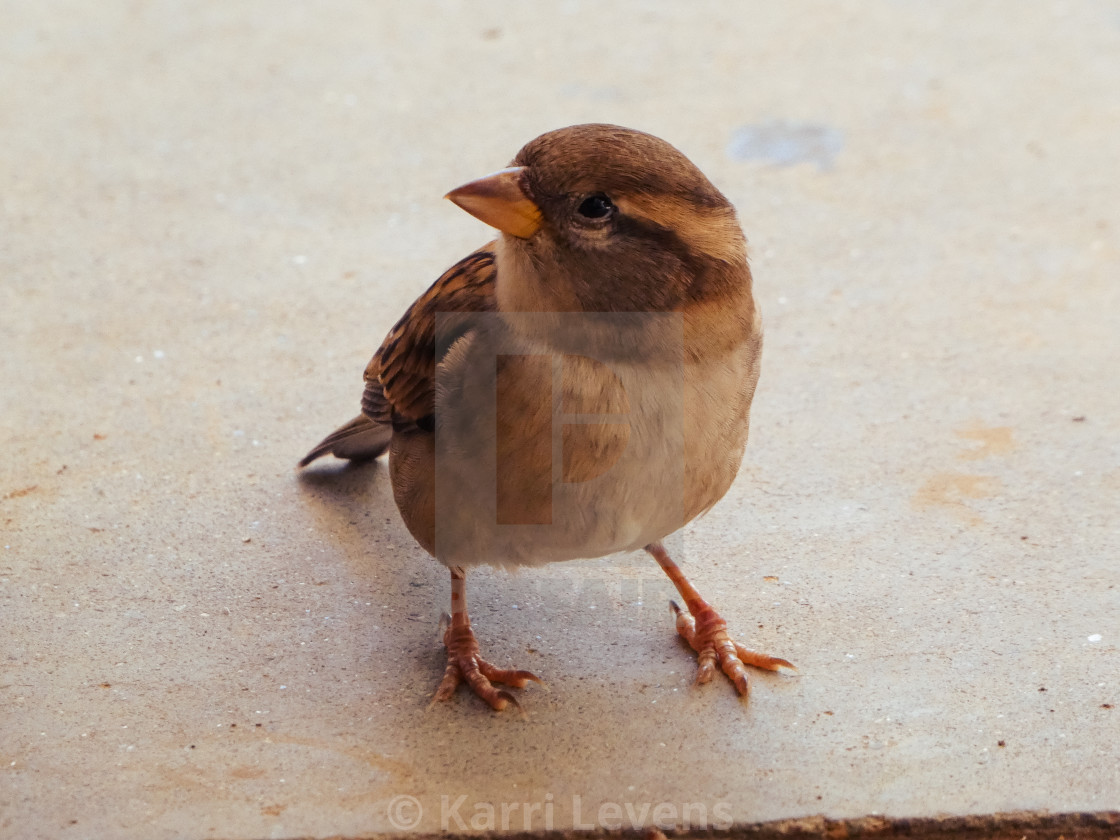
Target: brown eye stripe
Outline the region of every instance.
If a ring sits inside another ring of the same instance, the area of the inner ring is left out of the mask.
[[[745,241],[733,209],[726,201],[712,207],[704,203],[699,207],[694,203],[663,194],[654,196],[620,197],[615,200],[623,215],[655,239],[684,258],[706,257],[728,263],[744,262],[746,258]]]

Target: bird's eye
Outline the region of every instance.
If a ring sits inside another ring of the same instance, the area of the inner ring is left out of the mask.
[[[607,196],[601,193],[595,193],[584,199],[579,205],[578,210],[579,214],[590,219],[602,219],[608,216],[615,210],[615,206]]]

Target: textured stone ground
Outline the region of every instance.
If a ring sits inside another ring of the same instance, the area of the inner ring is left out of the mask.
[[[639,824],[722,826],[822,816],[830,819],[1120,810],[1120,404],[1120,155],[1120,3],[950,4],[364,3],[27,3],[0,1],[0,531],[0,834],[6,837],[258,838],[504,828],[562,829]],[[725,501],[684,533],[681,563],[747,642],[798,662],[799,676],[759,676],[747,707],[723,684],[692,688],[693,660],[673,636],[666,581],[639,555],[470,579],[475,627],[494,661],[537,670],[551,688],[524,693],[528,719],[491,713],[469,697],[426,709],[443,665],[435,628],[449,591],[445,573],[412,542],[394,509],[384,467],[296,474],[294,461],[358,406],[364,362],[406,305],[445,267],[489,236],[486,228],[439,197],[451,187],[505,164],[521,144],[546,129],[591,120],[618,122],[657,133],[687,152],[736,203],[749,236],[768,338],[746,465]]]

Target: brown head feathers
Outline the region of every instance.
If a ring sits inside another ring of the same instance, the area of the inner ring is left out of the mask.
[[[568,127],[544,134],[524,146],[511,165],[523,168],[522,181],[526,196],[541,209],[541,228],[530,238],[503,237],[499,251],[499,296],[502,307],[514,311],[671,311],[697,301],[750,292],[745,240],[731,204],[691,161],[669,143],[642,132],[611,125],[591,124]]]

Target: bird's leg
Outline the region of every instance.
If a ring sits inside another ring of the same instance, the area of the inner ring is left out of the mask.
[[[695,682],[700,685],[713,679],[717,663],[734,684],[741,695],[746,696],[749,691],[748,673],[744,665],[775,671],[785,668],[796,669],[786,660],[751,650],[730,638],[726,623],[719,615],[698,593],[660,543],[653,543],[645,548],[655,559],[671,580],[684,600],[687,612],[681,610],[675,602],[669,602],[675,614],[677,630],[698,655],[698,668]]]
[[[465,681],[473,692],[496,710],[503,710],[507,704],[519,705],[515,697],[508,691],[495,688],[493,682],[522,689],[531,681],[540,682],[539,678],[527,671],[500,669],[481,659],[479,645],[472,631],[466,605],[465,572],[461,567],[451,568],[451,617],[444,616],[448,623],[443,639],[447,652],[447,664],[444,676],[431,702],[450,700],[461,682]]]

